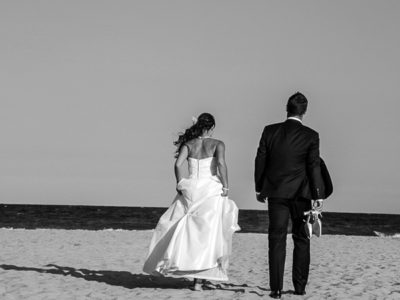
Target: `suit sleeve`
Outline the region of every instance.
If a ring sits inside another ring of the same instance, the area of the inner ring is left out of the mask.
[[[320,162],[319,139],[318,132],[310,146],[307,157],[307,171],[310,181],[310,186],[313,199],[322,199],[324,196],[324,186],[323,179],[321,173]]]
[[[266,139],[266,128],[264,128],[259,144],[255,161],[255,172],[254,176],[255,182],[255,188],[256,192],[261,192],[262,188],[264,174],[265,168],[266,170],[267,155],[268,155]]]

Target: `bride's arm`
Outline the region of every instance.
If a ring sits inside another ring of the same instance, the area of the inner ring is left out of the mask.
[[[221,182],[223,186],[223,192],[222,196],[227,196],[228,194],[228,172],[226,163],[225,158],[225,147],[224,143],[221,141],[217,144],[216,151],[216,155],[219,173],[221,178]]]
[[[177,184],[183,177],[184,172],[183,171],[184,163],[188,156],[188,147],[185,145],[184,144],[181,148],[177,158],[174,165],[174,170]]]

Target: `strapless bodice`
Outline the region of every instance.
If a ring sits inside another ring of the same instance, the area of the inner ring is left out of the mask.
[[[209,157],[201,159],[198,159],[189,157],[188,160],[189,172],[189,176],[193,178],[197,178],[208,177],[213,176],[217,174],[217,163],[215,157]]]

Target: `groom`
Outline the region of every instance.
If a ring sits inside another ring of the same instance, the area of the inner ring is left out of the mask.
[[[317,132],[302,124],[303,117],[307,109],[308,101],[304,95],[298,92],[289,98],[287,105],[287,120],[281,123],[273,124],[265,127],[260,140],[255,161],[255,184],[257,200],[261,203],[268,199],[269,228],[268,232],[269,250],[269,272],[271,297],[277,299],[281,298],[286,250],[286,241],[289,216],[292,222],[292,237],[294,242],[292,279],[296,295],[304,295],[309,273],[310,255],[310,241],[305,231],[304,222],[304,212],[311,209],[311,199],[315,199],[313,204],[319,211],[322,207],[322,199],[324,195],[324,188],[320,169],[319,146],[319,136]]]

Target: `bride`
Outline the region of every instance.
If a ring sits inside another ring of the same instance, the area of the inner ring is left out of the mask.
[[[203,113],[198,118],[196,122],[182,134],[174,143],[177,147],[176,153],[175,172],[178,193],[172,204],[161,217],[154,231],[150,246],[149,253],[143,268],[144,272],[154,275],[167,275],[194,278],[193,290],[201,290],[206,279],[211,280],[224,281],[228,280],[227,272],[228,260],[231,250],[232,236],[234,232],[240,229],[237,223],[238,217],[238,209],[234,202],[228,198],[228,176],[225,158],[225,146],[223,142],[210,137],[215,126],[214,117],[208,113]],[[185,160],[188,162],[189,174],[188,178],[183,177]]]

